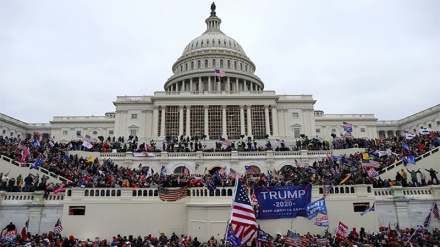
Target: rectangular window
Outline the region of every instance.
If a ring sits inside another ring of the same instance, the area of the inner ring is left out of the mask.
[[[132,114],[131,117],[131,119],[137,119],[137,114]]]
[[[130,135],[134,137],[135,136],[137,135],[137,131],[135,129],[131,129],[133,130],[130,130]]]
[[[114,133],[113,129],[112,131],[111,129],[109,132],[109,135],[113,135]]]
[[[361,132],[365,132],[366,131],[365,128],[361,128],[360,130]]]
[[[63,135],[67,135],[68,133],[67,129],[66,131],[65,129],[63,132]]]
[[[300,138],[300,128],[294,128],[294,138]]]
[[[293,112],[295,113],[292,113],[292,118],[299,118],[299,114],[297,112]]]
[[[85,215],[85,211],[86,207],[84,206],[69,206],[69,215]]]
[[[353,203],[353,208],[354,212],[363,212],[368,209],[370,208],[370,203],[366,202],[361,202],[363,203]]]
[[[320,129],[316,129],[316,133],[320,133]]]
[[[81,131],[77,131],[77,137],[81,137]]]
[[[430,124],[428,124],[428,128],[432,128],[432,125]]]

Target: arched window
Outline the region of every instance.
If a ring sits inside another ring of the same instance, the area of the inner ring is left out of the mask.
[[[201,60],[198,60],[197,63],[197,69],[200,69],[201,67]]]
[[[185,63],[185,71],[188,71],[188,63]]]
[[[212,59],[212,67],[215,68],[216,66],[216,59]]]
[[[246,63],[245,66],[245,71],[248,72],[248,67]]]
[[[240,63],[240,68],[241,72],[243,69],[243,65],[244,64]]]
[[[192,61],[191,64],[191,70],[194,70],[194,61]]]
[[[229,60],[227,60],[227,68],[231,68],[231,61]]]
[[[205,68],[209,67],[208,66],[208,61],[209,60],[205,59]]]
[[[223,68],[223,59],[220,59],[220,67]]]
[[[234,69],[237,69],[237,61],[234,61]]]

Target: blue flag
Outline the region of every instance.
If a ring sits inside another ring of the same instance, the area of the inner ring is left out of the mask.
[[[216,184],[215,186],[214,180],[212,180],[208,182],[207,186],[208,190],[213,191],[216,189]]]
[[[408,161],[407,157],[402,157],[402,161],[405,167],[406,165],[407,167]]]
[[[326,215],[327,215],[327,212],[325,200],[326,199],[322,198],[320,199],[319,199],[314,202],[307,204],[306,208],[307,212],[307,216],[309,220],[310,220],[317,216],[319,212],[320,213]]]
[[[230,243],[231,243],[232,247],[239,247],[241,244],[241,239],[234,235],[234,233],[233,233],[231,228],[229,227],[227,232],[226,241]]]
[[[402,146],[405,150],[410,151],[410,149],[408,145],[403,141],[402,142]]]
[[[423,225],[425,227],[429,227],[431,216],[431,211],[426,218]]]
[[[162,165],[161,172],[160,176],[165,176],[167,171],[165,167],[163,166]]]
[[[412,154],[408,156],[407,161],[412,164],[416,164],[416,162],[415,155],[412,155]]]
[[[369,208],[361,213],[359,214],[362,216],[369,212],[374,211],[375,211],[375,203],[373,203],[373,205]]]
[[[272,238],[269,234],[259,228],[258,231],[257,235],[257,239],[259,242],[263,242],[268,243]]]
[[[32,139],[31,141],[31,145],[32,144],[34,148],[39,148],[40,146],[40,142],[38,140],[34,139]]]
[[[41,166],[43,162],[42,157],[40,156],[33,165],[30,166],[30,169],[36,169],[36,168]]]

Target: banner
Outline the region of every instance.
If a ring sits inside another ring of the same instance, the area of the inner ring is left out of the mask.
[[[348,230],[348,226],[347,226],[343,223],[339,221],[338,227],[336,231],[336,236],[340,238],[343,238]]]
[[[307,217],[306,207],[311,201],[312,185],[300,185],[298,186],[287,186],[265,187],[256,187],[254,188],[259,207],[257,215],[257,219],[266,219],[289,218],[297,217],[298,216]]]
[[[326,215],[327,215],[327,212],[325,200],[326,199],[322,198],[317,200],[316,201],[311,203],[306,206],[307,216],[309,220],[310,220],[317,216],[319,212],[320,213]]]
[[[315,221],[314,225],[320,226],[323,227],[329,227],[329,225],[328,216],[322,216],[324,217],[316,218]]]

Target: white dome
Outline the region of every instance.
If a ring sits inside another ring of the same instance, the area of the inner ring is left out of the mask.
[[[192,40],[185,48],[182,54],[184,56],[194,51],[205,49],[211,49],[216,48],[233,50],[243,56],[247,56],[241,45],[237,41],[230,37],[226,35],[217,28],[217,31],[213,30],[209,30],[204,33],[200,36]]]

